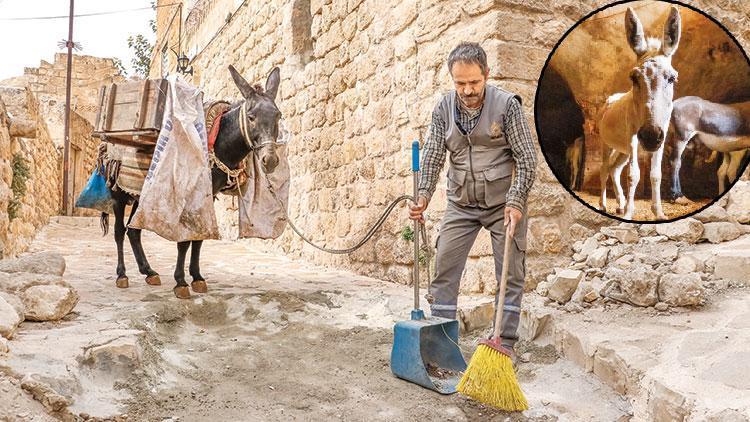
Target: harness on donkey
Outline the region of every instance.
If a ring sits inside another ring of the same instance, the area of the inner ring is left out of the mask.
[[[137,198],[149,169],[153,153],[153,147],[140,148],[125,146],[115,146],[103,141],[98,148],[97,166],[102,169],[108,185],[113,191],[121,190]],[[223,100],[216,100],[204,103],[204,112],[208,137],[208,150],[209,164],[223,172],[227,175],[227,183],[219,192],[229,195],[242,196],[241,187],[245,185],[249,177],[246,168],[246,160],[241,161],[239,166],[233,169],[229,167],[216,157],[213,149],[221,127],[221,119],[226,113],[235,108],[231,103]],[[247,112],[244,100],[235,107],[240,107],[240,131],[251,153],[269,143],[265,142],[257,146],[251,140],[247,125]]]

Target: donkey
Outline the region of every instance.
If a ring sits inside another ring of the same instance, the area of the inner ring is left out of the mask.
[[[624,219],[632,219],[635,206],[634,198],[640,175],[638,160],[639,145],[650,154],[650,175],[652,191],[652,211],[657,219],[665,219],[661,204],[661,165],[665,140],[673,107],[672,102],[677,73],[671,64],[671,59],[678,47],[681,31],[681,19],[678,9],[673,6],[665,23],[662,40],[645,37],[642,24],[632,9],[627,8],[625,24],[628,43],[637,56],[637,63],[630,73],[631,88],[628,92],[615,94],[608,98],[599,121],[599,131],[602,143],[602,166],[600,172],[601,195],[600,200],[600,209],[606,211],[606,187],[609,177],[613,179],[618,202],[617,214],[624,214]],[[620,180],[620,175],[627,161],[630,160],[627,205]]]
[[[221,117],[220,128],[214,146],[215,157],[221,164],[214,163],[211,170],[212,184],[212,191],[215,197],[228,183],[228,175],[218,167],[222,164],[231,170],[237,169],[241,163],[249,153],[257,153],[264,170],[268,175],[274,171],[279,161],[275,148],[281,114],[274,101],[276,97],[280,81],[280,73],[278,68],[274,68],[268,77],[265,86],[265,92],[259,85],[251,86],[230,64],[229,71],[244,100],[236,103]],[[128,203],[134,203],[128,221],[128,226],[138,206],[138,199],[120,190],[114,190],[112,194],[114,201],[115,227],[114,232],[118,255],[117,277],[116,286],[122,288],[129,287],[123,256],[123,242],[126,231],[141,274],[146,275],[146,283],[150,285],[161,285],[159,274],[150,267],[141,244],[141,230],[127,227],[124,222],[125,208]],[[192,279],[191,286],[194,292],[201,293],[208,292],[205,280],[201,274],[199,264],[202,241],[177,242],[178,255],[174,276],[176,284],[173,290],[177,298],[186,299],[190,297],[190,290],[185,280],[184,265],[187,251],[192,246],[189,269]],[[108,214],[103,213],[101,217],[103,232],[107,232]],[[242,115],[246,121],[241,123]]]
[[[670,199],[677,202],[684,201],[679,174],[681,167],[682,155],[686,147],[691,140],[696,139],[713,151],[722,153],[723,161],[718,173],[719,179],[719,195],[725,191],[725,179],[729,179],[730,183],[735,180],[746,149],[750,147],[750,102],[726,104],[714,103],[695,96],[685,96],[674,101],[674,109],[672,113],[670,133],[673,150],[671,160],[673,170],[670,195]]]

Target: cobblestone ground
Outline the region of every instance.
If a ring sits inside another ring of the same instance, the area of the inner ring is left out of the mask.
[[[519,365],[519,378],[532,406],[525,414],[506,415],[456,395],[444,396],[393,377],[389,367],[393,323],[409,316],[411,288],[344,272],[323,269],[254,250],[242,242],[212,241],[204,243],[202,267],[210,292],[187,300],[176,299],[172,293],[176,245],[144,232],[143,245],[154,269],[162,274],[162,286],[146,286],[127,247],[126,258],[131,288],[115,288],[116,249],[111,234],[103,238],[94,219],[60,219],[46,227],[33,244],[31,251],[55,251],[64,255],[67,262],[65,277],[78,291],[81,299],[74,312],[59,323],[23,323],[0,364],[15,379],[30,374],[72,401],[67,414],[102,417],[127,416],[128,420],[353,420],[628,420],[629,404],[592,375],[558,357],[553,347],[542,348],[529,344],[520,345],[526,361]],[[462,350],[468,359],[482,331],[461,337]],[[40,407],[27,406],[17,420],[41,419]],[[465,297],[460,302],[468,307],[487,302],[487,297]]]

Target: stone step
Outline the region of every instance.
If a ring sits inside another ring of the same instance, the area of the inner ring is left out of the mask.
[[[693,310],[675,310],[671,313],[658,313],[649,308],[636,308],[626,305],[615,305],[606,310],[600,307],[586,310],[580,314],[566,312],[544,305],[544,297],[529,293],[524,299],[520,333],[522,339],[529,339],[541,345],[553,344],[560,354],[596,376],[612,389],[628,398],[633,406],[634,420],[665,421],[701,421],[750,420],[750,366],[746,365],[750,355],[750,289],[733,289],[712,297],[705,307]]]

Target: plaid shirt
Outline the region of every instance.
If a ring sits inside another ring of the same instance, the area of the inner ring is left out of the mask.
[[[527,197],[535,177],[536,155],[530,130],[519,103],[514,97],[510,102],[504,121],[505,136],[511,148],[512,155],[516,164],[516,175],[507,195],[506,205],[520,210],[524,209]],[[433,113],[430,134],[423,150],[420,180],[418,188],[419,195],[431,199],[436,187],[440,172],[444,166],[446,154],[446,148],[445,144],[447,125],[440,114]],[[467,131],[471,131],[478,122],[480,114],[466,110],[456,101],[456,106],[458,110],[459,122]]]

